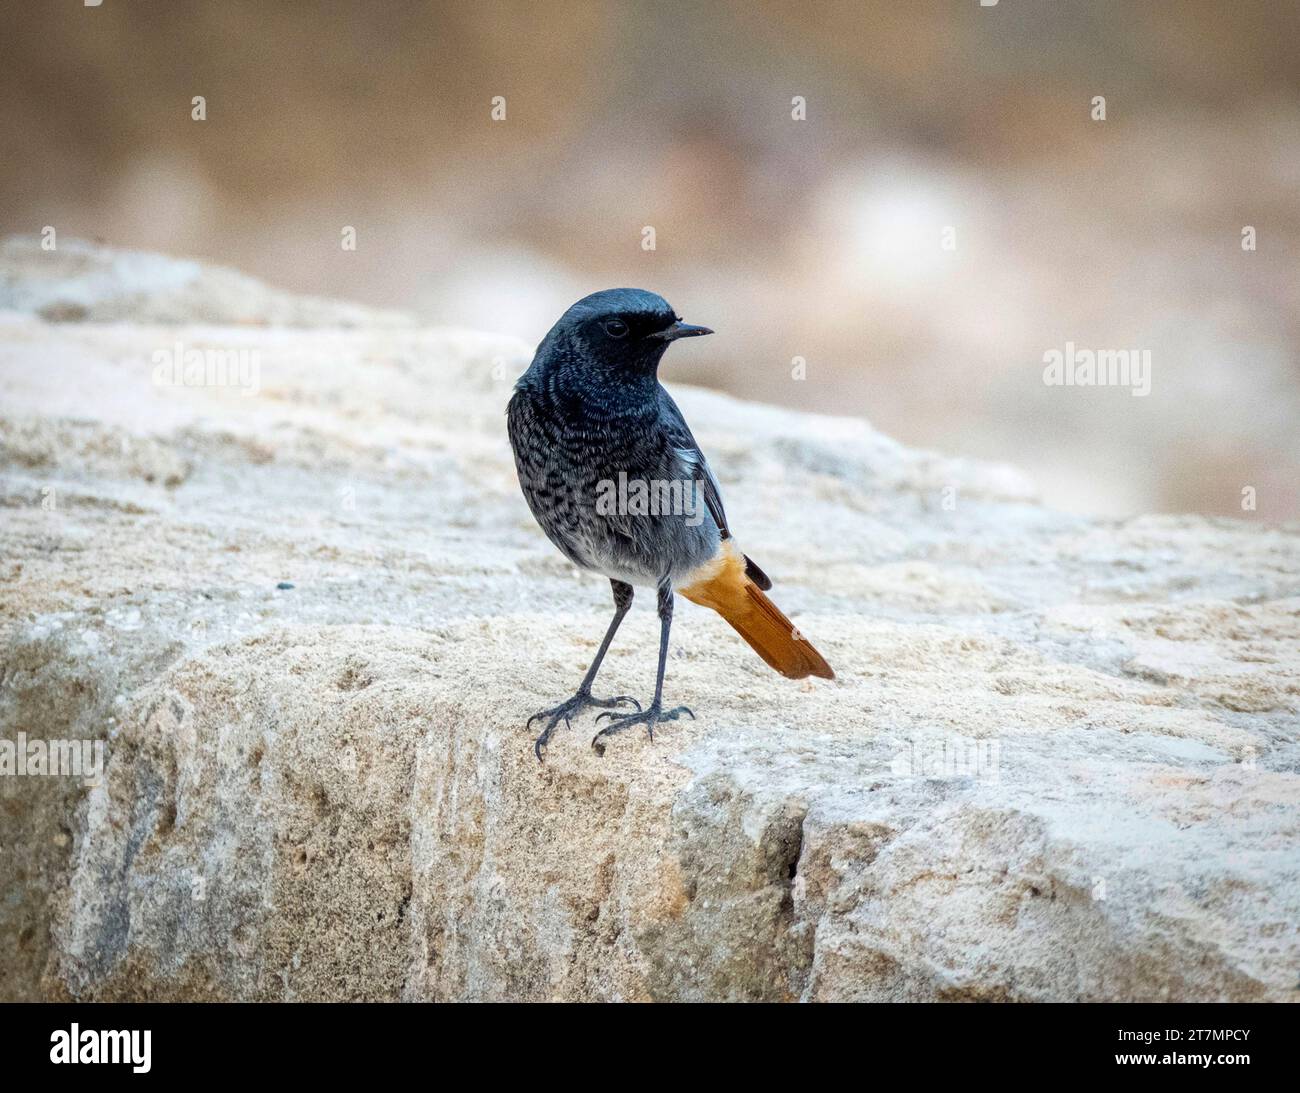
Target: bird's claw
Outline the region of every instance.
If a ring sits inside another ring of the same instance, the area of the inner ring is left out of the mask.
[[[640,704],[633,696],[623,695],[606,698],[598,698],[585,691],[581,691],[556,707],[538,712],[527,720],[526,729],[531,728],[534,721],[543,720],[547,722],[545,727],[534,743],[534,751],[540,763],[543,759],[542,750],[548,742],[552,733],[562,720],[567,728],[571,728],[570,719],[589,707],[598,707],[614,709],[624,703],[628,703],[636,707],[637,711],[641,710]]]
[[[656,701],[649,707],[634,714],[618,716],[611,710],[597,716],[597,722],[606,717],[610,718],[610,723],[601,729],[592,740],[592,746],[598,755],[603,755],[605,746],[601,738],[612,735],[638,724],[644,724],[652,741],[654,737],[654,726],[660,722],[677,720],[680,715],[684,714],[694,720],[695,716],[689,708],[680,706],[665,711]]]

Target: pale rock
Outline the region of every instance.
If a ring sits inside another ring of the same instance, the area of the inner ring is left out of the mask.
[[[61,241],[57,256],[11,241],[0,252],[6,315],[0,339],[0,482],[3,486],[0,726],[4,737],[104,738],[108,772],[93,788],[69,779],[1,778],[0,995],[6,998],[294,999],[1293,1000],[1300,960],[1300,539],[1297,528],[1185,517],[1097,522],[1041,508],[1023,473],[906,449],[857,420],[816,417],[681,388],[679,401],[719,474],[737,536],[777,582],[773,595],[837,668],[834,683],[778,678],[715,616],[683,603],[675,619],[666,695],[699,718],[617,738],[597,757],[590,714],[559,733],[539,766],[525,719],[573,691],[609,619],[608,585],[575,572],[537,530],[519,493],[504,430],[504,401],[530,350],[509,339],[373,321],[363,309],[326,309],[199,266]],[[152,355],[175,342],[258,353],[258,392],[154,385]],[[610,653],[597,690],[650,694],[658,624],[642,594]]]

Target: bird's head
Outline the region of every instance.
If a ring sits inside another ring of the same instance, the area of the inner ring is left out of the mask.
[[[641,289],[620,288],[605,290],[589,295],[571,306],[559,319],[539,348],[539,357],[549,348],[564,348],[582,358],[584,364],[612,375],[635,376],[654,376],[666,348],[676,339],[711,334],[710,328],[683,323],[667,301],[657,294]]]

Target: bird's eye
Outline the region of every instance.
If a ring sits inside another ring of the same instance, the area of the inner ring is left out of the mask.
[[[628,327],[626,323],[619,319],[612,319],[604,322],[604,328],[607,334],[614,338],[623,338],[628,332]]]

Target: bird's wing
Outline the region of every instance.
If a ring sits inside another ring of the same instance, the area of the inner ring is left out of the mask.
[[[660,421],[673,447],[692,475],[698,475],[702,481],[706,507],[719,529],[722,541],[732,537],[727,523],[718,483],[698,443],[695,439],[680,410],[669,394],[660,387]],[[747,574],[764,592],[772,587],[770,579],[748,556],[743,556]]]
[[[670,441],[678,455],[686,465],[690,474],[699,475],[702,481],[706,507],[720,530],[723,540],[730,537],[718,484],[698,444],[686,423],[680,410],[667,392],[660,388],[660,420]]]

